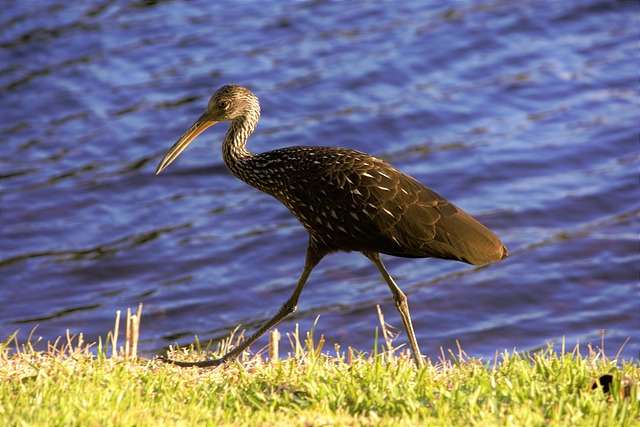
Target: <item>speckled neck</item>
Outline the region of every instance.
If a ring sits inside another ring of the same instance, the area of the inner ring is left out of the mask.
[[[248,150],[246,145],[249,137],[254,131],[260,116],[259,110],[257,111],[252,111],[248,114],[232,121],[228,128],[222,144],[222,153],[224,162],[232,174],[250,185],[254,185],[251,178],[249,165],[255,155]]]

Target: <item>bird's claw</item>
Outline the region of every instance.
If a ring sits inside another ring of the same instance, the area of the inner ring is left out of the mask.
[[[207,360],[195,362],[187,362],[177,361],[164,356],[156,356],[156,360],[157,360],[163,363],[172,364],[181,367],[215,367],[227,365],[228,361],[224,358],[217,359],[211,360]]]

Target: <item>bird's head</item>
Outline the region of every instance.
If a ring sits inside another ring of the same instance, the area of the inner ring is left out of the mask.
[[[250,123],[256,123],[260,115],[260,109],[258,98],[249,90],[241,86],[229,84],[221,87],[211,96],[206,111],[202,115],[183,135],[172,147],[167,153],[161,161],[156,171],[156,175],[158,174],[177,158],[182,151],[201,133],[208,128],[217,123],[227,121],[235,121],[245,119]]]
[[[216,122],[231,121],[238,119],[245,116],[259,114],[260,109],[257,97],[250,91],[242,86],[229,84],[221,87],[211,96],[205,114],[209,119]]]

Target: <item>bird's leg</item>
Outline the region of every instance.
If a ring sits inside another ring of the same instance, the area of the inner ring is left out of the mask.
[[[276,314],[241,344],[218,359],[195,362],[181,362],[162,357],[157,358],[161,361],[183,367],[213,367],[227,364],[235,359],[239,356],[262,335],[296,310],[299,298],[305,284],[312,270],[319,262],[324,257],[325,253],[315,249],[309,244],[304,268],[300,277],[298,283],[289,299],[284,303]]]
[[[397,310],[399,311],[407,333],[409,342],[415,362],[418,368],[424,367],[424,362],[416,339],[410,315],[408,304],[408,300],[406,296],[398,286],[388,272],[380,259],[379,254],[375,252],[363,252],[364,255],[372,261],[378,269],[391,290]]]

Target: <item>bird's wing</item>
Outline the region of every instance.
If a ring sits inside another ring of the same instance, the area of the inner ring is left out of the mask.
[[[354,184],[351,190],[357,189],[361,210],[369,213],[365,221],[361,221],[360,227],[370,236],[366,241],[375,242],[371,250],[397,256],[414,257],[432,257],[457,260],[474,264],[484,264],[502,259],[504,247],[496,235],[465,212],[413,178],[399,171],[383,161],[374,157],[368,156],[349,170],[356,171],[350,175]]]

